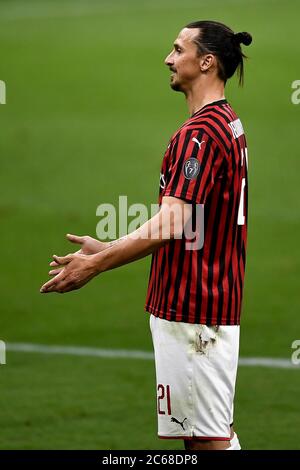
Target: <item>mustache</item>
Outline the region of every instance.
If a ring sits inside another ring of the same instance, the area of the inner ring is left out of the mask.
[[[169,66],[169,70],[173,72],[177,72],[176,71],[174,68],[170,67]]]

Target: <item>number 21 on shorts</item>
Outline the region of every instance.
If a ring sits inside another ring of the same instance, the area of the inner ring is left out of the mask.
[[[165,386],[161,384],[158,384],[157,389],[157,407],[158,413],[159,415],[163,415],[168,414],[166,415],[171,415],[171,400],[170,385]]]

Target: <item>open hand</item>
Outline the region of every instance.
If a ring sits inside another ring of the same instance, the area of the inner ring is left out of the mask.
[[[80,245],[80,249],[74,253],[88,255],[92,255],[102,251],[108,247],[108,244],[95,239],[89,236],[79,236],[71,234],[66,234],[66,238],[72,243]],[[50,264],[51,267],[57,267],[60,265],[56,261],[52,261]],[[54,272],[56,271],[50,271],[49,275],[56,275],[60,271]],[[60,268],[60,270],[62,269],[64,268]]]
[[[93,256],[84,255],[79,253],[73,253],[75,254],[70,254],[64,257],[53,256],[55,266],[59,266],[59,268],[50,271],[49,274],[55,277],[43,285],[40,290],[41,293],[49,293],[54,292],[63,293],[78,289],[80,288],[93,278],[97,273],[94,265],[92,261]]]

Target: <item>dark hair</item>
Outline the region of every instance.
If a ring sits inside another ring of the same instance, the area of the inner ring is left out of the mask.
[[[247,57],[242,53],[241,44],[248,46],[252,41],[252,37],[249,33],[245,32],[234,33],[230,28],[223,24],[215,21],[198,21],[187,24],[186,28],[199,28],[199,34],[194,41],[198,48],[199,55],[211,53],[217,57],[219,67],[218,68],[218,77],[225,82],[234,75],[235,72],[238,68],[239,84],[242,85],[244,80],[244,64],[243,60]]]

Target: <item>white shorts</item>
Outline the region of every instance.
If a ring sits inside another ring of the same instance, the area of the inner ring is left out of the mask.
[[[230,440],[230,425],[233,421],[233,404],[238,361],[240,327],[236,325],[230,326],[210,326],[170,321],[158,318],[150,314],[150,327],[152,334],[155,356],[157,391],[158,437],[163,438]]]

